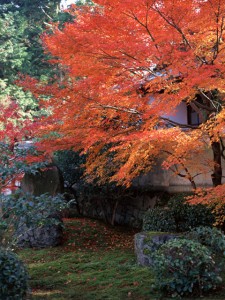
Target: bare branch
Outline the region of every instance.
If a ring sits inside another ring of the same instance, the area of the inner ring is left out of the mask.
[[[181,35],[186,44],[191,48],[192,48],[191,45],[185,35],[181,28],[175,23],[173,19],[169,20],[159,9],[153,6],[152,5],[152,9],[156,11],[169,25],[177,30]]]
[[[101,107],[105,109],[112,109],[118,111],[120,111],[132,114],[141,115],[139,116],[143,115],[143,113],[138,111],[139,110],[127,108],[123,107],[121,107],[110,105],[105,105],[98,103],[98,107]],[[171,126],[183,128],[197,129],[200,127],[198,126],[192,125],[179,123],[164,117],[159,117],[159,119],[160,119],[171,125]]]
[[[140,115],[143,113],[141,113],[135,109],[132,109],[121,107],[109,105],[104,105],[99,103],[98,106],[103,108],[106,109],[113,109],[113,110],[126,112],[132,114]]]
[[[217,113],[218,111],[221,106],[221,105],[218,101],[214,100],[212,100],[212,99],[208,97],[206,93],[204,93],[202,89],[198,88],[198,90],[211,104],[216,110]],[[214,104],[217,103],[217,106]]]
[[[139,63],[141,62],[132,55],[127,53],[128,52],[122,51],[120,50],[119,52],[124,55],[128,57],[133,59],[134,60],[139,62]]]
[[[46,12],[43,8],[42,6],[40,7],[44,14],[52,21],[53,19],[50,15],[46,13]]]
[[[136,21],[143,27],[144,27],[154,43],[155,41],[155,39],[151,33],[147,25],[140,21],[136,15],[135,16],[134,12],[130,12],[130,14],[126,13],[123,14],[128,15],[126,16],[130,17]]]
[[[198,107],[206,110],[210,112],[216,112],[216,109],[214,108],[212,108],[208,106],[198,102],[199,101],[193,100],[192,102]]]
[[[168,123],[172,126],[177,127],[175,126],[182,128],[198,129],[200,127],[198,126],[192,125],[179,123],[164,117],[160,117],[160,119],[161,119]]]

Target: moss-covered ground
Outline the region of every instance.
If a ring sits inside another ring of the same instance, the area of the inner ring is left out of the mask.
[[[152,287],[154,279],[151,269],[137,266],[134,253],[134,248],[133,243],[135,231],[130,229],[119,227],[112,227],[99,221],[87,219],[78,218],[65,220],[65,239],[63,245],[58,247],[39,250],[31,249],[26,249],[19,252],[20,257],[28,264],[29,272],[31,277],[30,284],[32,291],[32,299],[36,300],[45,299],[65,300],[69,299],[84,300],[122,300],[126,299],[145,300],[153,300],[160,299],[160,295],[155,292]],[[218,299],[225,300],[225,284],[215,294],[207,296],[206,300]]]

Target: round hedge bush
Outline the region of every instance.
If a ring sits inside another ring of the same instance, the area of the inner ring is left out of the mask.
[[[161,246],[154,254],[154,261],[153,268],[155,275],[155,288],[173,297],[189,295],[197,296],[201,296],[203,293],[216,288],[221,281],[218,268],[217,268],[209,250],[206,247],[195,241],[182,239],[173,239]]]
[[[20,300],[25,299],[27,294],[28,288],[28,274],[26,269],[22,261],[18,258],[16,254],[8,250],[0,249],[0,299],[9,300]]]

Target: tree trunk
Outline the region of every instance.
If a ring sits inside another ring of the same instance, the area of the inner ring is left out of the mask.
[[[218,142],[212,142],[213,159],[214,165],[214,171],[212,175],[211,175],[214,188],[215,187],[222,184],[222,173],[221,150],[220,143]]]
[[[110,222],[113,227],[115,224],[115,220],[116,212],[119,201],[117,200],[114,205],[113,209],[112,214],[111,222]]]

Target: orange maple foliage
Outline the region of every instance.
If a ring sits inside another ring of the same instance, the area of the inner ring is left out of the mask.
[[[50,112],[49,116],[41,121],[37,134],[41,137],[45,136],[42,145],[46,152],[62,149],[81,149],[88,153],[87,168],[89,178],[97,177],[103,181],[108,177],[128,186],[132,180],[141,173],[150,171],[157,158],[162,158],[164,168],[171,169],[177,175],[187,178],[195,189],[195,176],[211,169],[213,186],[221,185],[222,175],[223,144],[225,116],[224,100],[225,90],[224,78],[225,72],[225,2],[221,0],[122,0],[95,0],[93,6],[81,7],[73,6],[74,22],[66,24],[62,30],[53,25],[53,34],[44,34],[43,41],[46,51],[56,58],[51,62],[61,65],[63,75],[57,83],[46,85],[29,78],[24,79],[23,85],[42,100],[42,105]],[[176,113],[177,106],[182,103],[186,103],[199,114],[201,125],[189,125],[171,121],[170,116]],[[211,149],[214,155],[212,159],[205,155],[207,149]],[[55,131],[55,135],[48,134]]]

